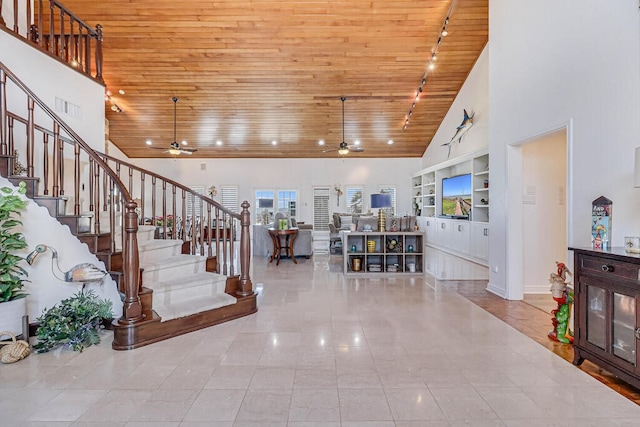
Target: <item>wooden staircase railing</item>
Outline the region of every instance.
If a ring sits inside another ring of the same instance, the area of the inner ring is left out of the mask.
[[[187,187],[153,172],[123,161],[114,157],[102,154],[104,161],[113,168],[126,185],[129,192],[134,198],[139,206],[140,224],[152,224],[158,227],[157,238],[170,239],[180,239],[184,241],[183,253],[203,255],[213,259],[215,263],[214,272],[228,276],[235,276],[238,265],[235,258],[235,242],[239,241],[239,274],[240,288],[236,294],[243,296],[252,294],[249,275],[250,261],[249,225],[250,221],[249,204],[245,201],[242,205],[242,214],[234,213],[214,200]],[[242,215],[249,215],[245,220]]]
[[[120,290],[123,295],[123,314],[115,323],[114,349],[128,349],[169,337],[156,322],[155,326],[144,325],[149,320],[152,302],[150,297],[141,298],[145,290],[140,282],[140,267],[137,237],[138,225],[149,222],[157,226],[157,237],[184,240],[183,253],[206,255],[214,264],[211,270],[227,276],[227,292],[237,297],[244,305],[236,311],[229,310],[217,316],[200,316],[195,325],[171,325],[171,336],[255,312],[255,296],[249,274],[250,262],[250,221],[249,202],[243,202],[241,213],[232,212],[215,201],[167,178],[104,154],[96,152],[4,65],[0,61],[0,158],[6,158],[4,171],[0,165],[0,173],[14,182],[27,181],[29,195],[39,204],[45,206],[100,258],[106,263],[109,270],[121,270]],[[60,208],[60,199],[71,199],[72,213]],[[11,95],[12,112],[7,109],[7,93]],[[115,268],[108,258],[119,254]],[[135,332],[136,326],[147,332]],[[87,230],[87,218],[92,222]],[[26,175],[15,176],[24,170]]]
[[[57,0],[31,0],[23,1],[13,0],[9,6],[12,11],[11,22],[5,22],[0,15],[0,26],[32,42],[41,50],[46,52],[88,76],[103,84],[102,63],[102,28],[99,24],[92,28]],[[0,11],[3,2],[0,0]],[[10,2],[5,0],[5,4]]]
[[[28,185],[28,194],[31,198],[41,195],[52,197],[56,206],[58,198],[70,194],[74,199],[74,213],[66,218],[73,232],[80,228],[81,213],[80,204],[82,183],[80,178],[90,159],[94,174],[101,176],[113,194],[118,194],[124,202],[121,214],[123,231],[122,235],[123,268],[122,287],[124,291],[123,312],[119,322],[131,324],[143,319],[142,308],[139,296],[139,263],[137,239],[138,217],[136,210],[137,206],[119,177],[93,149],[83,140],[2,63],[0,63],[0,156],[13,157],[9,164],[9,170],[5,172],[11,180],[15,167],[17,147],[23,147],[26,154],[26,176],[13,177],[18,181],[23,179]],[[88,183],[92,206],[100,206],[94,202],[99,201],[102,194],[95,180]],[[23,111],[11,112],[7,110],[8,84],[11,84],[12,105],[22,105]],[[47,125],[36,124],[36,118],[46,117]],[[115,212],[116,205],[112,196],[109,201],[109,208]],[[43,177],[42,193],[38,193],[39,183],[38,175]],[[69,153],[69,149],[65,150],[66,145],[72,146],[73,154]],[[65,168],[70,162],[72,166],[71,172]],[[24,103],[17,102],[17,97],[23,97]],[[113,226],[110,231],[113,236],[115,230]]]

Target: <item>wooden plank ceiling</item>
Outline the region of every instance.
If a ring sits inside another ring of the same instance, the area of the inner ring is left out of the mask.
[[[420,157],[424,152],[488,39],[488,0],[398,0],[134,0],[64,0],[65,5],[90,25],[104,26],[104,76],[111,99],[122,111],[116,114],[106,105],[111,141],[130,157],[168,157],[164,150],[150,148],[144,141],[151,140],[154,147],[167,147],[173,140],[173,97],[177,96],[177,139],[198,150],[192,157],[213,158],[270,158],[337,157],[337,147],[343,139],[341,97],[345,97],[344,141],[352,145],[356,139],[366,151],[347,155],[362,157]],[[402,129],[449,10],[448,34],[437,47],[436,68],[427,72],[427,80],[406,130]]]

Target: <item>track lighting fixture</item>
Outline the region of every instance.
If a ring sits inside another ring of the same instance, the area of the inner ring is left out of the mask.
[[[423,75],[421,81],[410,109],[408,113],[403,127],[403,131],[407,129],[409,122],[409,117],[413,116],[413,111],[420,96],[420,95],[424,90],[423,88],[427,81],[427,72],[431,70],[435,69],[435,63],[437,60],[437,52],[443,38],[448,35],[447,26],[449,23],[455,2],[452,2],[443,24],[435,45],[431,51],[431,55],[427,66],[427,70]]]

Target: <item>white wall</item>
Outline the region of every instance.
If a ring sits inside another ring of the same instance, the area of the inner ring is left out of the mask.
[[[474,114],[474,123],[470,130],[464,135],[460,143],[456,142],[452,145],[451,153],[449,159],[454,159],[473,152],[488,145],[488,134],[489,118],[488,110],[489,76],[489,46],[487,45],[481,54],[438,129],[422,158],[422,167],[424,168],[438,164],[447,160],[448,147],[441,145],[449,142],[456,132],[463,119],[465,109],[470,114]]]
[[[567,251],[566,190],[566,131],[558,131],[522,145],[523,195],[522,199],[523,261],[523,271],[522,280],[524,293],[548,293],[550,288],[549,275],[556,270],[555,261],[567,263],[566,255]]]
[[[313,187],[328,186],[333,189],[335,184],[341,184],[343,192],[348,185],[364,185],[365,196],[371,193],[377,193],[379,185],[395,185],[397,189],[397,213],[402,214],[411,214],[411,203],[410,186],[411,174],[420,168],[420,158],[382,159],[372,159],[352,157],[328,159],[196,159],[183,157],[166,159],[127,159],[114,147],[110,145],[109,150],[110,154],[141,167],[163,175],[184,185],[201,185],[207,187],[214,185],[218,188],[225,185],[239,185],[239,201],[246,200],[253,204],[255,189],[298,189],[299,199],[298,220],[313,223],[312,201]],[[341,199],[340,207],[336,205],[335,192],[331,191],[330,212],[345,212],[345,195]],[[368,197],[365,197],[365,211],[368,206]]]
[[[59,265],[64,272],[78,264],[85,263],[91,263],[105,270],[105,265],[89,252],[88,247],[71,234],[67,226],[62,226],[57,220],[50,216],[47,210],[30,200],[25,211],[21,216],[23,224],[21,230],[29,247],[19,254],[24,257],[35,248],[36,244],[43,244],[51,246],[57,250],[59,255]],[[35,322],[36,318],[42,314],[44,310],[50,308],[61,300],[70,296],[79,291],[81,287],[76,284],[66,283],[55,278],[52,273],[52,252],[48,251],[39,255],[31,267],[25,261],[22,265],[28,273],[29,282],[26,286],[27,298],[27,310],[31,323]],[[100,297],[109,299],[113,305],[114,317],[122,316],[122,304],[114,281],[107,275],[102,285],[88,285],[87,289],[94,289]],[[8,180],[0,176],[0,187],[10,187],[15,188]]]
[[[29,46],[26,41],[0,30],[0,61],[14,74],[81,137],[85,142],[98,151],[104,151],[104,101],[105,87],[100,84],[45,54]],[[81,111],[81,118],[76,118],[55,110],[55,97],[60,98],[80,107]]]
[[[495,0],[489,3],[490,42],[489,61],[489,132],[492,185],[491,191],[490,284],[493,291],[509,298],[518,298],[523,284],[512,279],[511,266],[517,266],[519,261],[509,259],[510,248],[523,244],[511,234],[512,227],[519,227],[518,218],[510,217],[509,211],[518,200],[509,200],[510,172],[507,166],[507,147],[559,128],[568,127],[570,150],[568,154],[569,180],[567,207],[569,211],[568,245],[587,247],[590,243],[590,209],[592,200],[603,194],[614,202],[612,246],[622,246],[624,235],[638,235],[640,231],[637,213],[640,208],[640,194],[632,188],[634,148],[639,145],[640,105],[640,31],[638,1],[622,0],[613,3],[596,0],[575,1],[541,0],[533,2],[505,0]]]

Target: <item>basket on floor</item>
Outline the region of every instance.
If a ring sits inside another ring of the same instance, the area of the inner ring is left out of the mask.
[[[4,336],[10,336],[12,340],[11,342],[0,342],[0,362],[7,364],[16,362],[26,357],[30,354],[30,346],[28,342],[21,340],[16,340],[16,337],[12,332],[4,331],[0,333],[0,339]]]

